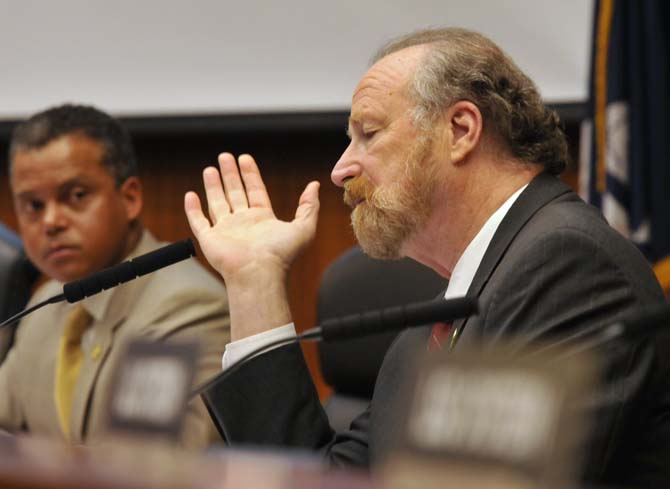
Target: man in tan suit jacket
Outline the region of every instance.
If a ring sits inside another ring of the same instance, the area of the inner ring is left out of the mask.
[[[109,402],[111,380],[117,370],[124,345],[132,338],[141,337],[158,341],[200,341],[201,353],[196,378],[198,382],[220,371],[220,353],[229,339],[228,308],[223,285],[195,261],[190,259],[84,300],[78,306],[62,303],[48,306],[29,316],[20,323],[13,348],[0,368],[0,427],[13,432],[22,430],[76,442],[96,443],[106,436],[106,413]],[[10,182],[20,231],[28,256],[50,280],[35,293],[30,303],[36,303],[60,292],[62,284],[162,246],[141,224],[142,193],[133,151],[128,134],[114,119],[92,107],[65,105],[37,114],[14,129],[10,150]],[[64,413],[63,403],[57,400],[57,366],[61,360],[61,341],[72,309],[82,306],[85,310],[87,326],[78,342],[83,357],[72,389],[70,413]],[[181,442],[190,447],[204,447],[217,436],[201,400],[196,400],[189,407]]]

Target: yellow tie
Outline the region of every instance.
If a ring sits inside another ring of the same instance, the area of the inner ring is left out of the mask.
[[[84,332],[91,323],[92,317],[81,304],[75,306],[68,316],[60,342],[59,352],[56,366],[54,396],[61,428],[66,438],[70,438],[70,420],[73,394],[84,356],[81,346],[81,340]]]

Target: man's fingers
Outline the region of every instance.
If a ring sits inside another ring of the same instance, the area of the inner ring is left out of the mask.
[[[204,215],[202,209],[199,197],[195,192],[186,192],[184,199],[184,207],[187,219],[191,229],[197,240],[202,232],[210,228],[210,223]]]
[[[257,165],[253,157],[247,154],[239,156],[239,168],[246,191],[249,207],[259,207],[271,209],[271,202],[264,183],[262,179]]]
[[[207,201],[209,215],[213,225],[217,223],[219,219],[230,213],[230,208],[223,189],[220,175],[218,170],[213,167],[206,167],[203,172],[203,180]]]
[[[241,179],[239,170],[234,156],[229,153],[221,153],[218,159],[225,192],[229,204],[233,211],[240,209],[248,208],[247,198],[245,189]]]
[[[314,181],[309,183],[303,192],[299,200],[299,204],[295,216],[296,220],[302,221],[307,225],[312,227],[315,233],[320,203],[318,194],[320,185],[318,181]]]

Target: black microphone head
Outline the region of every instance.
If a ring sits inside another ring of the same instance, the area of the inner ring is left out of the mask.
[[[320,336],[327,342],[390,331],[430,324],[440,321],[449,321],[470,316],[478,312],[477,300],[466,296],[446,300],[441,298],[355,314],[325,320],[320,325]]]
[[[107,289],[186,259],[196,255],[196,251],[193,243],[189,237],[187,239],[165,246],[148,253],[92,274],[81,279],[64,284],[63,289],[63,295],[68,302],[73,303]]]
[[[64,284],[63,289],[63,293],[68,303],[72,303],[76,302],[86,297],[79,281],[74,281]]]
[[[90,296],[98,293],[103,290],[103,286],[99,279],[100,271],[99,273],[93,274],[80,280],[81,287],[83,291],[85,296]]]
[[[192,240],[190,238],[186,238],[186,239],[182,241],[187,252],[189,257],[193,257],[197,255],[197,253],[194,245]]]

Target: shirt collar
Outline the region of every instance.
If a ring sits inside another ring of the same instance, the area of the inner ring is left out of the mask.
[[[528,185],[528,183],[520,188],[505,201],[488,219],[472,241],[468,245],[456,264],[449,281],[445,295],[445,299],[464,296],[466,295],[476,272],[493,237],[497,229],[507,213],[518,197]]]

